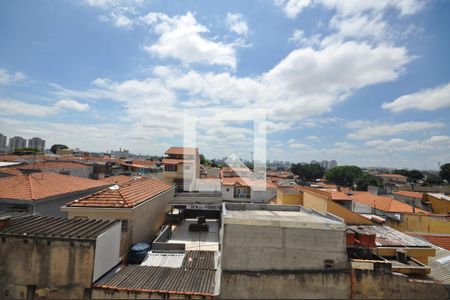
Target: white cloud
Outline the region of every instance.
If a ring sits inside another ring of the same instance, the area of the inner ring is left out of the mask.
[[[403,123],[391,124],[386,124],[372,125],[359,129],[356,131],[347,135],[348,138],[357,140],[361,140],[370,139],[383,136],[390,136],[408,132],[416,132],[422,130],[438,128],[444,127],[444,123],[422,122],[401,122]]]
[[[243,18],[241,14],[236,13],[236,14],[227,13],[226,19],[226,23],[228,26],[230,31],[234,32],[239,35],[247,36],[249,30],[246,22]]]
[[[25,102],[7,98],[0,98],[0,114],[16,114],[34,116],[41,117],[56,113],[54,106],[49,106],[34,104],[27,103]]]
[[[440,149],[443,150],[447,149],[450,145],[450,136],[433,136],[427,139],[423,140],[407,140],[399,138],[395,138],[388,140],[374,140],[366,142],[366,145],[377,149],[386,152],[406,152],[438,150]]]
[[[99,16],[99,20],[104,22],[113,24],[115,27],[119,27],[127,29],[131,29],[133,26],[133,20],[124,14],[121,13],[111,12],[108,16],[104,15]]]
[[[60,99],[55,105],[56,107],[64,109],[74,110],[81,111],[85,111],[89,109],[89,105],[86,103],[82,103],[75,101],[77,100],[69,99]]]
[[[332,39],[355,38],[372,38],[378,40],[382,40],[385,36],[387,28],[387,24],[383,21],[380,15],[373,17],[366,15],[359,14],[354,16],[346,17],[334,16],[330,21],[330,28],[337,30],[336,34],[329,37],[328,40]],[[328,43],[325,40],[324,43]]]
[[[309,147],[305,144],[301,143],[294,139],[289,139],[287,143],[290,148],[299,149],[306,148]]]
[[[415,93],[404,95],[398,98],[391,102],[383,103],[382,108],[390,110],[394,112],[400,112],[409,109],[414,109],[430,111],[445,108],[450,106],[450,83],[446,83],[448,84],[438,86],[434,88],[427,89],[419,91]]]
[[[305,36],[304,31],[297,29],[296,28],[291,36],[288,41],[295,44],[295,45],[305,47],[313,47],[321,44],[321,36],[318,34],[307,37]]]
[[[12,83],[15,82],[23,80],[26,78],[24,74],[20,72],[11,73],[7,70],[3,68],[0,68],[0,85],[7,85]]]
[[[316,141],[320,140],[320,138],[316,136],[312,136],[314,135],[306,137],[306,139],[312,141]]]
[[[303,11],[306,7],[310,6],[313,2],[310,0],[274,0],[275,4],[282,7],[285,14],[290,18],[294,18]]]
[[[170,17],[164,14],[152,12],[141,18],[143,22],[153,26],[155,33],[159,36],[159,40],[155,44],[143,46],[145,50],[162,58],[167,58],[169,57],[177,59],[186,64],[197,63],[226,66],[232,69],[236,69],[236,52],[232,44],[228,44],[205,37],[205,34],[209,32],[208,28],[198,23],[194,16],[190,11],[186,15]]]

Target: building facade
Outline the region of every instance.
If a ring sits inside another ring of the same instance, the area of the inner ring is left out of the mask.
[[[45,149],[45,140],[42,139],[38,137],[34,137],[34,138],[28,140],[28,148],[36,148],[38,151],[43,152]]]
[[[164,166],[163,172],[163,176],[166,182],[174,184],[177,192],[188,191],[193,190],[196,186],[196,182],[200,177],[200,158],[198,148],[178,147],[171,147],[165,152],[165,156],[162,161],[162,165]]]
[[[7,137],[4,135],[0,133],[0,152],[6,152],[7,148]]]
[[[10,152],[14,152],[15,150],[21,148],[25,148],[27,145],[27,140],[19,136],[14,136],[16,137],[10,138],[9,143],[9,150]]]

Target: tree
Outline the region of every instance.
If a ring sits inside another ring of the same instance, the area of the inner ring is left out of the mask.
[[[356,184],[356,190],[359,191],[367,191],[369,185],[376,186],[380,186],[381,184],[381,180],[378,178],[370,174],[369,174],[366,173],[361,176],[356,178],[355,177],[354,184]]]
[[[204,155],[205,154],[201,154],[199,155],[200,159],[200,164],[202,165],[206,165],[207,163],[207,161]]]
[[[450,163],[445,163],[447,164],[442,165],[440,169],[440,174],[439,172],[440,177],[450,183]]]
[[[60,149],[68,149],[70,148],[65,145],[59,144],[55,144],[50,148],[52,149],[50,149],[52,153],[56,154],[59,148]]]
[[[352,187],[355,182],[356,179],[361,177],[363,176],[363,172],[362,171],[359,167],[355,166],[338,166],[328,171],[325,175],[325,177],[329,180],[333,182],[337,185],[348,187]]]
[[[13,154],[18,155],[36,154],[40,152],[39,151],[37,148],[30,148],[24,147],[26,148],[18,148],[14,150]]]
[[[315,180],[323,177],[325,173],[325,170],[320,164],[316,163],[313,163],[309,164],[292,164],[290,169],[292,173],[298,176],[301,180],[306,181],[313,181]]]
[[[437,175],[430,174],[426,176],[425,183],[427,185],[438,185],[443,183],[443,179],[442,177]]]
[[[423,179],[424,177],[424,176],[420,171],[416,170],[411,170],[409,173],[408,179],[409,178],[411,182],[416,182]]]

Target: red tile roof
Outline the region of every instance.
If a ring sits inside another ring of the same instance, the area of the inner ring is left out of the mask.
[[[89,168],[93,167],[85,164],[74,162],[56,162],[46,161],[45,163],[41,162],[33,164],[30,164],[23,166],[16,167],[19,169],[76,169]]]
[[[167,158],[163,158],[162,163],[162,164],[166,164],[173,165],[181,164],[183,163],[183,159],[177,159]]]
[[[351,201],[352,199],[348,194],[343,192],[337,191],[330,191],[331,196],[332,200],[337,201],[343,201],[341,200],[347,201]]]
[[[246,182],[251,182],[249,183],[253,186],[262,186],[266,185],[266,188],[275,188],[278,186],[269,180],[258,180],[247,178],[246,177],[244,182],[244,178],[238,176],[236,177],[223,177],[222,180],[222,185],[229,186],[237,185],[250,187],[248,186],[251,186]]]
[[[165,154],[182,155],[184,154],[189,155],[197,155],[198,153],[198,148],[182,147],[170,147],[165,153]]]
[[[0,171],[0,173],[11,174],[9,175],[17,176],[21,176],[22,174],[19,170],[12,168],[1,168]]]
[[[386,212],[399,213],[409,213],[413,212],[413,207],[409,205],[389,197],[374,195],[368,192],[353,192],[353,194],[349,196],[354,200],[362,204],[364,204]],[[415,211],[417,213],[430,214],[427,212],[416,208]]]
[[[435,245],[450,251],[450,234],[444,235],[446,234],[432,234],[412,233],[407,233],[410,235],[420,237],[425,239],[429,242]]]
[[[395,193],[393,194],[406,196],[414,198],[418,198],[422,199],[423,193],[410,191],[397,191],[399,192],[393,192]]]
[[[69,193],[82,191],[106,186],[104,182],[88,179],[72,176],[49,173],[34,173],[27,175],[6,177],[0,179],[0,199],[5,199],[28,200],[32,201]]]
[[[127,182],[134,179],[132,178],[134,177],[123,175],[119,175],[115,176],[107,177],[99,180],[108,184],[119,184],[119,185]]]
[[[376,176],[387,177],[395,177],[406,178],[408,177],[398,174],[379,174]]]
[[[130,208],[139,204],[160,194],[173,188],[172,186],[154,178],[138,178],[120,185],[116,188],[112,187],[98,192],[90,196],[76,200],[68,204],[69,207],[102,207],[125,208]]]

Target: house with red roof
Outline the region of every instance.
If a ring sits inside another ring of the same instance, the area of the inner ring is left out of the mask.
[[[200,157],[198,148],[184,147],[171,147],[165,152],[165,156],[162,161],[162,165],[164,166],[163,172],[163,176],[166,182],[174,184],[177,192],[181,192],[185,190],[189,190],[196,186],[196,179],[200,178]]]
[[[94,193],[111,185],[106,182],[99,181],[72,176],[50,173],[33,173],[25,175],[18,173],[17,175],[0,178],[0,209],[4,210],[19,211],[24,211],[45,216],[49,216],[62,217],[67,215],[60,211],[60,207],[74,200]]]
[[[126,254],[130,245],[135,243],[142,242],[148,243],[152,241],[165,221],[165,215],[170,209],[169,202],[173,200],[174,192],[173,186],[155,178],[148,178],[140,177],[110,187],[91,195],[74,200],[60,209],[67,213],[69,218],[77,218],[100,219],[109,220],[118,219],[122,221],[122,234],[121,255]]]

